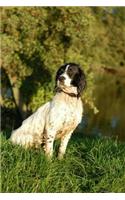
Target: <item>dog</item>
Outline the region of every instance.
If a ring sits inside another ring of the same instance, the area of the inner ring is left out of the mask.
[[[10,139],[12,143],[20,145],[26,147],[31,147],[33,146],[38,147],[42,145],[44,146],[45,153],[47,157],[51,158],[53,153],[53,144],[55,139],[61,139],[58,156],[59,160],[64,156],[68,142],[73,132],[81,121],[83,112],[83,106],[81,98],[81,95],[85,87],[86,83],[85,75],[83,71],[78,64],[72,63],[68,63],[61,66],[58,70],[56,74],[55,87],[55,95],[51,101],[41,106],[38,110],[25,120],[23,122],[21,126],[17,129],[13,131]]]

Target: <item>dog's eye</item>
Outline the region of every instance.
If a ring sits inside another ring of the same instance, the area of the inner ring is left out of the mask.
[[[72,68],[70,66],[68,69],[68,72],[72,72]]]

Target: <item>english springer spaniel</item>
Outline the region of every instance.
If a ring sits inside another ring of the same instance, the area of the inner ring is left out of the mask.
[[[51,101],[41,106],[38,110],[25,120],[23,122],[21,126],[17,129],[13,131],[10,139],[14,144],[18,144],[27,147],[25,148],[34,146],[37,147],[43,144],[44,146],[45,154],[49,157],[51,157],[53,153],[53,144],[55,139],[59,139],[61,140],[58,157],[61,159],[65,153],[68,142],[73,132],[80,122],[82,118],[83,108],[82,102],[80,97],[86,83],[85,78],[85,74],[77,64],[73,63],[69,63],[60,67],[57,72],[56,76],[55,95]]]

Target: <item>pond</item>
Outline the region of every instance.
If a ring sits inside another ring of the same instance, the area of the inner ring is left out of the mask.
[[[84,132],[88,134],[96,135],[101,136],[101,135],[108,136],[116,137],[121,140],[125,140],[125,77],[123,74],[101,73],[97,73],[96,75],[95,86],[94,95],[96,99],[95,101],[96,103],[97,108],[99,109],[99,113],[95,115],[92,111],[87,112],[88,110],[85,111],[86,114],[85,114],[83,122],[85,126]]]

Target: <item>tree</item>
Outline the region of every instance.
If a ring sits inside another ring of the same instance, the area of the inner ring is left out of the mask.
[[[11,8],[5,7],[0,10],[2,10],[2,43],[1,47],[2,53],[2,85],[3,90],[1,100],[3,106],[9,107],[7,92],[9,87],[12,95],[10,99],[12,107],[17,108],[23,118],[25,118],[28,111],[33,111],[42,104],[52,97],[53,91],[55,72],[59,66],[66,62],[75,62],[80,64],[86,72],[87,82],[87,88],[83,98],[96,113],[97,111],[94,101],[93,89],[95,88],[94,82],[96,70],[99,70],[103,67],[118,67],[119,65],[124,66],[125,48],[124,49],[125,37],[124,14],[125,8],[87,7],[26,7],[28,8],[20,7]]]
[[[122,7],[95,7],[91,9],[96,18],[96,20],[95,25],[96,23],[95,29],[96,35],[92,50],[89,55],[94,61],[94,66],[99,68],[104,67],[118,68],[121,66],[125,66],[125,50],[124,46],[125,42],[125,9]]]
[[[93,41],[92,32],[92,25],[94,20],[91,14],[91,8],[64,8],[66,7],[54,8],[49,7],[47,8],[2,8],[2,64],[3,72],[6,76],[9,81],[10,87],[11,87],[15,103],[20,112],[22,117],[26,117],[24,115],[28,106],[33,110],[36,106],[32,104],[36,99],[35,95],[41,96],[44,100],[38,103],[39,104],[46,100],[44,99],[45,93],[43,89],[50,80],[52,80],[51,74],[54,74],[58,66],[59,66],[65,62],[73,61],[79,63],[87,68],[88,61],[84,55],[87,54],[87,50],[91,44],[92,39]],[[41,88],[41,84],[43,84],[43,88]]]

